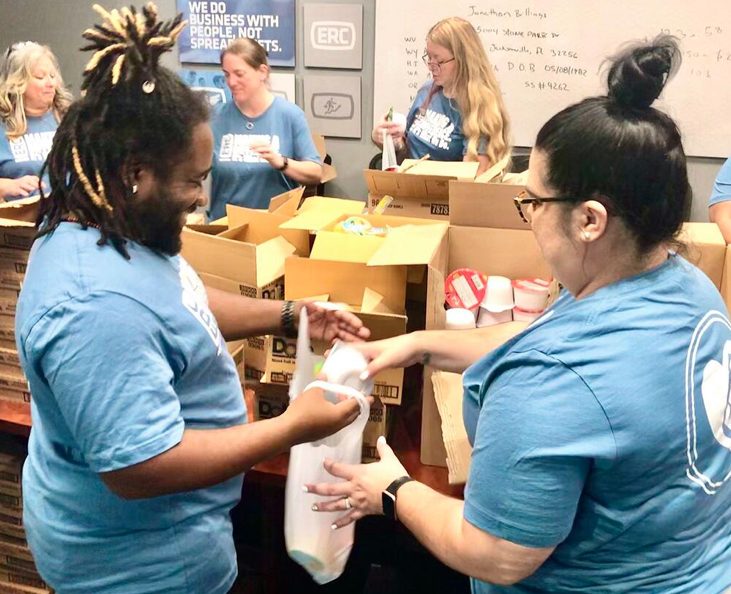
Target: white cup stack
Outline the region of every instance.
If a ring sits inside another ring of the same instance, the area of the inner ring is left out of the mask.
[[[515,305],[513,311],[513,319],[517,321],[523,321],[532,322],[542,314],[545,309],[548,300],[550,283],[541,279],[521,279],[512,281],[512,285],[514,293]]]
[[[512,312],[514,305],[513,289],[511,284],[511,280],[506,277],[493,275],[487,277],[487,285],[485,295],[480,305],[477,320],[477,327],[485,327],[510,321],[513,319]]]

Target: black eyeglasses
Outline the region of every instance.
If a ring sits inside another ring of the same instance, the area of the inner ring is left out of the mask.
[[[526,217],[521,207],[532,204],[537,206],[543,203],[554,202],[579,202],[577,198],[567,196],[559,197],[540,197],[531,195],[528,191],[524,190],[514,197],[514,203],[522,221],[530,225],[530,219]]]
[[[427,68],[432,68],[437,71],[440,71],[442,66],[446,64],[455,60],[454,57],[450,59],[446,60],[440,61],[431,60],[427,53],[422,54],[422,59]]]

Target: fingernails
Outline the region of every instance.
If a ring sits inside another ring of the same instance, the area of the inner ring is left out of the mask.
[[[318,511],[318,505],[316,504],[312,504],[311,509],[313,511]]]
[[[368,380],[369,376],[369,372],[366,370],[360,374],[359,378],[361,381],[365,381]]]
[[[309,490],[307,486],[305,485],[302,486],[302,491],[305,493],[309,493]]]
[[[332,523],[330,528],[334,531],[335,530],[338,528],[336,524],[334,523]]]
[[[377,445],[385,445],[386,443],[386,438],[383,436],[379,436],[377,440]]]

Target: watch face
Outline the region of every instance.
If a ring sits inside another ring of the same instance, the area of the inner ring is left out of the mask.
[[[382,499],[383,515],[395,521],[395,496],[389,492],[384,490],[382,493]]]

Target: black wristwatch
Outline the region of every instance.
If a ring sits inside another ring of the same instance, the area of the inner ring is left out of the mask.
[[[295,320],[295,305],[294,301],[288,300],[283,302],[280,317],[280,323],[283,335],[288,338],[297,338],[298,330]]]
[[[283,171],[287,169],[289,162],[288,156],[282,155],[283,160],[283,164],[278,168],[276,168],[280,171]]]
[[[404,484],[414,480],[414,479],[407,475],[405,475],[393,481],[386,489],[382,491],[382,502],[383,514],[387,517],[395,521],[398,520],[396,509],[397,490]]]

